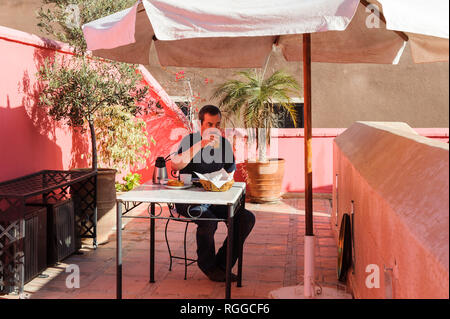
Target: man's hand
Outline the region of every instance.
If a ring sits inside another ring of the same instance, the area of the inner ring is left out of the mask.
[[[206,148],[204,147],[210,146],[214,148],[218,148],[220,145],[221,135],[214,129],[215,130],[210,130],[208,129],[202,136],[201,144],[201,148]]]
[[[201,148],[204,148],[208,146],[214,147],[220,143],[220,137],[216,135],[211,135],[210,139],[202,139],[201,142]]]

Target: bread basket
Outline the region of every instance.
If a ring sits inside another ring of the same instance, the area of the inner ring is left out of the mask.
[[[200,179],[199,181],[203,187],[206,191],[221,192],[222,192],[226,191],[230,189],[234,183],[234,181],[233,179],[229,181],[224,184],[219,188],[218,188],[211,182],[207,180],[204,180]]]

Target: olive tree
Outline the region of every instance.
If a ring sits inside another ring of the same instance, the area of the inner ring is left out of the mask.
[[[149,154],[147,133],[144,121],[135,117],[144,110],[141,105],[149,89],[142,84],[142,78],[135,65],[103,60],[90,56],[86,50],[86,45],[81,28],[83,24],[126,8],[134,4],[135,0],[43,0],[43,4],[37,13],[38,27],[52,38],[69,44],[73,47],[75,55],[68,60],[59,55],[53,60],[47,59],[38,72],[38,78],[45,84],[40,96],[40,105],[48,108],[48,113],[57,121],[63,120],[72,127],[89,128],[92,146],[92,168],[97,169],[99,157],[101,163],[117,169],[131,166],[144,161]]]
[[[102,123],[99,118],[114,118],[116,126],[114,129],[119,129],[121,124],[131,120],[129,115],[137,116],[143,110],[139,104],[145,97],[148,90],[146,86],[140,85],[141,77],[136,71],[136,66],[113,62],[107,63],[97,60],[90,60],[85,57],[72,58],[68,61],[62,58],[57,58],[52,62],[47,60],[38,71],[38,78],[45,84],[40,94],[40,105],[48,108],[48,114],[58,121],[64,121],[70,126],[83,128],[87,125],[90,131],[92,147],[92,168],[97,170],[98,162],[96,137],[94,123]],[[131,142],[128,146],[132,147],[136,145]],[[113,129],[105,125],[107,129]]]

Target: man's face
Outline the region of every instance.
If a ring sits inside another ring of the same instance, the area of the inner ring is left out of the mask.
[[[211,131],[220,130],[221,116],[220,114],[213,115],[206,113],[204,115],[204,119],[201,125],[201,131],[202,135],[207,131]]]

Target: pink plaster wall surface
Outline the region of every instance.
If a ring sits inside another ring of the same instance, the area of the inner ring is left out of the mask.
[[[272,129],[271,136],[271,144],[268,150],[269,158],[285,158],[285,172],[282,184],[282,192],[304,192],[304,129]],[[337,128],[313,128],[312,133],[313,138],[312,143],[313,181],[313,187],[315,192],[331,193],[332,189],[332,140],[345,129]],[[256,144],[247,142],[249,141],[247,130],[243,129],[231,129],[226,131],[226,135],[230,142],[233,143],[237,165],[236,180],[244,180],[245,176],[245,172],[243,169],[243,164],[246,159],[256,159]]]
[[[0,27],[0,50],[1,54],[0,65],[1,74],[0,79],[0,180],[5,180],[47,168],[52,169],[63,169],[68,168],[72,160],[71,156],[72,150],[85,150],[84,140],[78,133],[63,127],[49,118],[44,111],[36,106],[36,99],[38,98],[39,86],[35,79],[35,74],[43,61],[46,57],[53,58],[56,48],[69,51],[68,49],[35,36],[3,27]],[[74,164],[88,166],[79,158],[74,158]]]
[[[332,225],[337,225],[335,232],[337,238],[342,215],[351,211],[351,201],[354,200],[354,271],[349,272],[349,282],[356,298],[449,298],[449,148],[448,143],[430,139],[419,135],[404,123],[357,122],[335,139],[333,152],[334,172],[333,195]],[[375,272],[367,268],[377,265],[379,272],[379,287],[372,287],[365,282]]]

